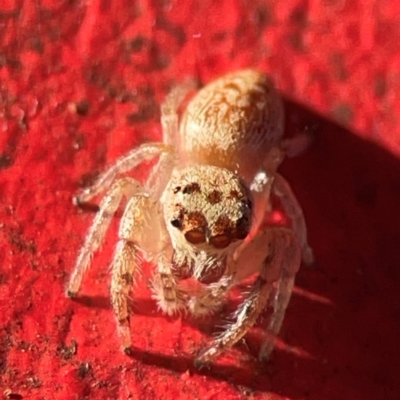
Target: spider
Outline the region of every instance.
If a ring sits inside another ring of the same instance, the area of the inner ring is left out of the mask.
[[[314,257],[307,241],[306,227],[303,213],[287,181],[276,171],[291,143],[283,138],[283,104],[270,79],[264,74],[251,69],[246,69],[229,74],[210,83],[197,92],[180,116],[177,109],[189,92],[194,89],[193,84],[187,83],[173,89],[161,107],[162,142],[144,144],[131,150],[101,175],[94,185],[80,192],[74,199],[75,204],[86,203],[101,193],[106,192],[80,251],[68,285],[67,296],[77,296],[84,275],[90,266],[92,254],[99,248],[113,215],[124,197],[127,201],[119,228],[119,238],[111,265],[111,300],[123,349],[128,354],[131,347],[128,302],[129,294],[143,258],[156,266],[152,282],[153,297],[162,311],[169,315],[185,310],[196,317],[214,313],[220,309],[230,290],[247,276],[258,274],[226,329],[195,356],[195,365],[200,366],[213,360],[245,336],[268,303],[273,293],[273,311],[259,355],[260,360],[268,360],[274,345],[274,337],[279,333],[291,295],[295,277],[301,262],[311,263]],[[285,212],[291,220],[291,227],[277,227],[262,223],[271,211],[270,194],[280,197]],[[131,177],[120,177],[144,161],[159,158],[143,184]],[[189,278],[197,283],[194,288],[184,284]]]

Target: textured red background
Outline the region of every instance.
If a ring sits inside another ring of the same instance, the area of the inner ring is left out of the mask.
[[[400,298],[399,294],[400,272],[400,95],[400,4],[397,0],[253,1],[239,0],[223,1],[43,0],[1,0],[0,13],[0,387],[13,399],[279,399],[350,400],[400,398]],[[194,371],[192,354],[212,331],[212,323],[166,318],[158,313],[144,282],[135,289],[135,314],[132,318],[134,353],[131,359],[120,352],[109,302],[107,265],[115,240],[116,221],[77,302],[64,298],[65,284],[93,214],[73,207],[70,197],[127,149],[143,142],[160,138],[158,105],[170,86],[186,77],[196,77],[205,82],[230,70],[251,65],[271,73],[287,99],[287,132],[310,130],[315,133],[314,145],[302,156],[286,161],[281,171],[291,183],[305,211],[318,264],[315,269],[302,267],[282,332],[282,344],[267,366],[254,360],[259,344],[256,327],[241,343],[209,369]]]

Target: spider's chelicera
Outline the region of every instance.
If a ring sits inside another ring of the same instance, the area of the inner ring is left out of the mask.
[[[105,192],[100,208],[81,248],[67,291],[69,296],[77,296],[84,274],[90,266],[92,254],[99,248],[112,217],[124,196],[127,201],[120,225],[118,242],[111,266],[111,298],[123,349],[128,352],[132,343],[129,322],[128,297],[142,258],[152,261],[156,267],[152,280],[153,296],[161,309],[169,315],[184,310],[195,316],[207,315],[218,310],[226,299],[230,289],[247,276],[258,271],[258,276],[224,332],[200,351],[195,360],[197,366],[211,361],[242,338],[252,326],[267,304],[274,287],[273,311],[268,327],[268,335],[260,351],[260,359],[268,359],[273,347],[273,336],[279,333],[291,295],[295,277],[302,259],[309,264],[313,259],[312,252],[307,242],[306,228],[302,211],[287,182],[277,171],[290,141],[283,139],[283,109],[281,100],[268,77],[254,70],[243,70],[218,79],[201,89],[190,102],[180,118],[177,111],[179,105],[193,86],[189,84],[179,86],[170,93],[161,108],[163,133],[163,142],[144,144],[130,151],[106,171],[94,185],[75,196],[76,203],[86,202]],[[292,227],[276,227],[263,223],[271,211],[270,198],[271,194],[279,197],[286,213],[292,222]],[[144,184],[123,175],[145,160],[159,158]],[[192,288],[183,282],[189,278],[198,283]]]

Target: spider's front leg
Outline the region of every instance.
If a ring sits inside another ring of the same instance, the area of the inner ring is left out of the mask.
[[[143,187],[139,182],[131,178],[124,178],[115,182],[107,194],[100,203],[100,209],[95,218],[91,226],[80,251],[73,271],[69,283],[67,290],[67,294],[70,298],[76,296],[79,291],[83,277],[90,265],[93,254],[100,247],[113,216],[119,205],[123,196],[129,199],[134,198],[134,196],[144,196]]]
[[[129,319],[130,311],[128,305],[129,294],[135,281],[135,272],[139,272],[141,258],[137,254],[141,249],[138,244],[147,233],[148,225],[146,214],[150,214],[155,204],[150,197],[137,195],[129,200],[120,223],[119,232],[119,241],[116,248],[111,265],[111,301],[117,321],[117,328],[121,341],[122,347],[125,353],[129,354],[131,346],[131,339]]]
[[[268,228],[256,235],[253,239],[242,251],[237,261],[237,269],[246,268],[248,263],[255,263],[261,266],[259,276],[254,283],[248,295],[235,314],[236,321],[229,326],[223,333],[199,354],[195,361],[196,366],[200,366],[211,361],[240,340],[255,323],[257,319],[266,306],[274,283],[279,282],[275,302],[275,307],[269,328],[272,334],[277,334],[280,328],[291,294],[295,275],[300,265],[301,250],[296,235],[291,229],[283,228]],[[272,348],[268,341],[264,344],[260,353],[260,358],[265,359]]]
[[[307,233],[307,229],[302,209],[291,189],[289,184],[283,176],[278,173],[275,173],[272,188],[273,193],[280,198],[286,214],[292,221],[293,230],[296,232],[302,251],[302,259],[305,264],[310,265],[314,264],[314,257],[312,249],[308,244]]]
[[[158,164],[153,168],[153,172],[149,178],[147,186],[153,189],[154,185],[161,192],[163,188],[157,184],[161,180],[165,180],[164,175],[168,177],[173,165],[175,153],[179,146],[179,126],[178,109],[179,105],[190,91],[194,89],[196,85],[194,81],[188,81],[186,84],[180,85],[173,89],[164,102],[161,107],[161,122],[163,130],[163,143],[145,143],[131,150],[116,161],[110,168],[100,175],[94,184],[78,193],[73,199],[73,204],[78,205],[89,202],[95,197],[109,188],[118,177],[120,175],[130,171],[143,162],[154,158],[160,156]]]
[[[145,143],[136,148],[133,149],[118,159],[110,168],[100,175],[93,185],[81,191],[73,197],[73,203],[76,205],[80,205],[91,201],[95,197],[101,193],[109,189],[109,188],[121,174],[131,171],[133,169],[143,162],[154,158],[161,155],[170,155],[173,151],[170,146],[163,143]]]

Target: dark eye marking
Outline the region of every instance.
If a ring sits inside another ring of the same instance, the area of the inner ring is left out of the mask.
[[[252,210],[253,206],[252,201],[249,199],[245,200],[244,201],[243,199],[242,204],[250,210]]]
[[[181,220],[177,219],[172,219],[170,222],[172,226],[176,227],[177,228],[181,228],[182,226]]]
[[[235,235],[237,239],[244,239],[248,234],[250,230],[251,221],[250,220],[247,216],[244,216],[238,220],[236,224]]]
[[[233,224],[230,218],[226,215],[223,215],[219,216],[215,224],[214,231],[214,235],[217,236],[223,235],[230,236],[234,228]]]
[[[181,188],[182,187],[178,186],[174,188],[173,191],[174,194],[178,193],[181,189]]]
[[[212,205],[220,203],[222,200],[222,194],[221,192],[217,190],[214,190],[208,194],[207,197],[208,202]]]
[[[236,199],[240,199],[239,192],[238,194],[237,190],[231,190],[229,196],[231,198]]]
[[[201,192],[201,189],[199,184],[195,182],[193,183],[191,183],[185,186],[183,190],[183,194],[191,194],[197,192]]]

